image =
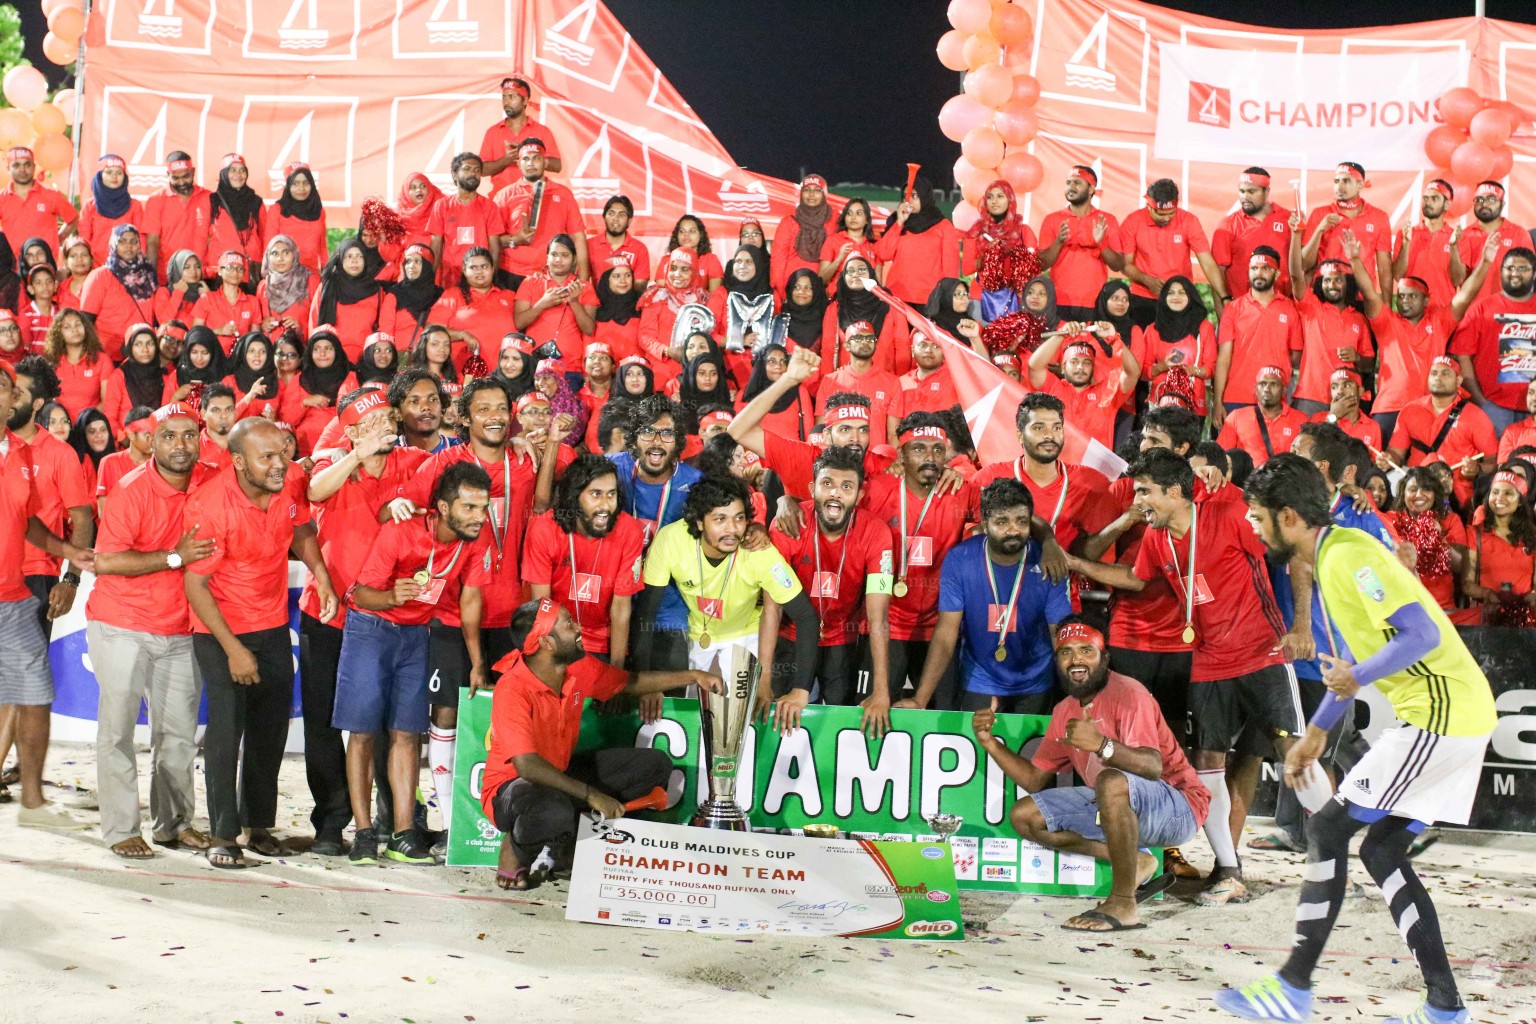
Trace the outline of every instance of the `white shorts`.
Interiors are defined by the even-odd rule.
[[[1359,806],[1390,811],[1393,815],[1432,824],[1436,822],[1467,824],[1481,776],[1485,751],[1491,734],[1472,736],[1448,736],[1430,733],[1412,725],[1402,724],[1384,731],[1341,783],[1338,795]]]
[[[697,641],[689,640],[689,667],[695,670],[708,671],[717,657],[720,661],[720,669],[722,673],[728,670],[729,656],[728,652],[730,648],[743,648],[756,659],[759,649],[759,635],[755,632],[749,635],[725,641],[713,639],[710,648],[702,648]]]

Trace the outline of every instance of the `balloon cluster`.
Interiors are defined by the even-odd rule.
[[[0,152],[15,146],[31,147],[38,171],[59,175],[69,171],[73,158],[73,144],[65,132],[75,121],[77,93],[73,88],[61,89],[50,101],[48,83],[43,73],[31,65],[24,64],[11,67],[0,80],[0,90],[10,107],[0,109]],[[50,29],[42,45],[47,59],[55,64],[66,65],[76,60],[82,37],[92,44],[82,0],[43,0],[42,7]],[[0,162],[0,186],[9,180],[4,164]]]
[[[82,36],[89,45],[101,45],[104,41],[104,32],[101,27],[99,14],[86,15],[83,0],[42,0],[41,7],[47,21],[48,31],[43,40],[42,49],[47,60],[62,67],[77,61]]]
[[[1530,117],[1515,103],[1484,98],[1468,87],[1457,87],[1449,90],[1436,101],[1436,108],[1444,123],[1432,129],[1425,138],[1425,153],[1435,167],[1435,175],[1451,182],[1456,196],[1447,209],[1450,215],[1459,217],[1471,209],[1475,188],[1479,181],[1503,179],[1513,166],[1513,152],[1509,144],[1510,137],[1519,127],[1530,123]]]
[[[953,222],[964,231],[979,218],[978,205],[991,181],[1002,178],[1020,195],[1038,188],[1045,174],[1041,162],[1024,148],[1037,135],[1039,127],[1035,107],[1040,91],[1039,81],[1026,72],[1034,28],[1031,16],[1022,6],[1009,0],[950,0],[946,16],[953,28],[942,36],[937,46],[938,59],[948,69],[965,72],[962,92],[945,103],[937,118],[943,135],[961,145],[962,156],[954,166],[954,178],[965,199],[954,209]]]

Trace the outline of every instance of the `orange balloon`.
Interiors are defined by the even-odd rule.
[[[1009,152],[998,167],[998,173],[1020,194],[1031,192],[1042,183],[1044,175],[1043,165],[1039,159],[1027,151]]]
[[[56,93],[53,98],[51,104],[59,109],[63,114],[67,123],[72,124],[75,119],[77,94],[75,88],[65,88]]]
[[[1010,102],[1032,106],[1038,101],[1040,94],[1040,83],[1036,77],[1022,72],[1014,75],[1013,88],[1010,98]]]
[[[977,34],[966,39],[962,45],[962,55],[967,69],[973,70],[989,65],[996,65],[1001,55],[1001,49],[994,38],[986,34]]]
[[[999,176],[994,170],[976,167],[963,157],[954,164],[954,180],[960,188],[965,199],[971,203],[979,205],[989,184]]]
[[[48,20],[49,31],[68,44],[77,44],[85,28],[85,15],[80,9],[70,6],[61,6],[54,9]]]
[[[1470,140],[1457,147],[1451,158],[1450,169],[1456,181],[1469,183],[1475,188],[1475,183],[1487,179],[1494,164],[1494,151],[1489,147],[1474,140]],[[1458,184],[1457,191],[1462,191]]]
[[[992,11],[989,0],[951,0],[947,9],[947,17],[953,27],[968,35],[986,31],[990,22]]]
[[[1454,196],[1446,205],[1446,215],[1452,218],[1458,218],[1470,212],[1474,201],[1473,186],[1453,182]]]
[[[47,60],[57,65],[65,66],[78,60],[78,42],[74,43],[67,42],[51,31],[45,35],[42,45],[44,55]]]
[[[959,143],[972,129],[989,123],[993,112],[968,95],[962,94],[953,97],[946,102],[940,111],[938,119],[941,131],[949,140]]]
[[[982,126],[972,129],[963,139],[961,145],[962,154],[973,165],[979,168],[996,168],[1003,158],[1005,153],[1004,139],[994,127]]]
[[[964,82],[964,89],[967,94],[987,108],[995,109],[1007,102],[1012,92],[1012,75],[1001,66],[993,64],[981,67],[967,73]]]
[[[952,211],[951,220],[955,227],[963,232],[969,230],[980,218],[980,212],[977,206],[963,199]]]
[[[957,30],[951,29],[942,35],[936,47],[937,55],[941,64],[948,69],[959,72],[967,71],[969,67],[963,55],[963,47],[967,38]]]
[[[66,4],[67,0],[42,0],[41,9],[45,19],[49,17],[55,9]]]
[[[1032,19],[1024,9],[1011,3],[993,8],[989,24],[989,30],[999,43],[1009,46],[1018,46],[1028,42],[1032,33]]]
[[[36,165],[42,170],[58,173],[68,171],[73,159],[73,146],[69,138],[59,134],[41,136],[33,145]]]
[[[1424,145],[1425,152],[1432,164],[1441,167],[1449,167],[1451,155],[1459,145],[1467,140],[1466,133],[1448,125],[1441,125],[1434,128],[1428,133]]]
[[[1023,146],[1035,138],[1039,129],[1039,122],[1032,106],[1012,100],[999,109],[994,116],[993,125],[1009,146]]]
[[[1457,87],[1449,90],[1436,101],[1436,107],[1445,123],[1455,128],[1466,128],[1475,114],[1483,108],[1483,99],[1473,90],[1466,87]]]
[[[1512,171],[1514,156],[1512,150],[1507,144],[1493,148],[1494,162],[1487,175],[1487,179],[1502,180]]]
[[[1491,148],[1502,146],[1514,130],[1515,120],[1507,110],[1499,106],[1489,106],[1474,114],[1468,126],[1468,132],[1471,138]]]
[[[51,103],[40,104],[31,114],[31,123],[34,129],[39,136],[55,134],[62,134],[68,125],[64,112],[58,107]]]
[[[87,17],[85,32],[83,37],[87,47],[100,47],[106,45],[106,30],[104,17],[100,10],[93,10]]]
[[[35,135],[30,116],[25,111],[12,107],[0,109],[0,149],[7,149],[14,146],[29,144]]]

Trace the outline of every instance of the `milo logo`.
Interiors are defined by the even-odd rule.
[[[911,937],[936,936],[946,936],[954,933],[958,927],[955,922],[947,920],[938,920],[936,921],[917,921],[906,926],[904,934]]]
[[[713,771],[712,773],[717,776],[734,776],[737,770],[737,763],[735,759],[723,759],[717,758],[714,762]]]

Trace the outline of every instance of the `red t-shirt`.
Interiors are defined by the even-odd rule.
[[[169,551],[175,548],[183,531],[184,509],[190,495],[220,471],[202,462],[194,465],[186,493],[169,485],[152,460],[127,472],[113,492],[113,501],[104,506],[94,548],[100,553]],[[185,635],[192,629],[182,569],[166,569],[140,576],[98,575],[86,605],[87,618],[120,628],[161,636]],[[209,567],[201,560],[190,565],[200,571]]]
[[[35,182],[29,187],[25,197],[19,194],[13,181],[0,190],[0,229],[18,250],[25,240],[32,237],[41,237],[53,248],[59,239],[59,225],[73,223],[77,217],[77,211],[59,191]],[[99,263],[105,261],[104,251],[96,257]]]
[[[1080,388],[1050,373],[1041,390],[1058,398],[1064,405],[1066,422],[1113,450],[1115,418],[1126,394],[1120,390],[1120,375],[1118,370],[1110,377],[1097,379]]]
[[[204,291],[192,309],[192,317],[217,332],[233,326],[236,338],[260,327],[263,318],[261,301],[254,295],[238,290],[235,300],[231,303],[222,287]],[[231,342],[226,334],[220,337],[227,345]]]
[[[222,446],[212,440],[205,427],[200,436],[199,461],[207,463],[221,469],[229,467],[233,464],[227,446]]]
[[[1444,220],[1440,229],[1432,232],[1422,223],[1413,226],[1406,240],[1410,243],[1410,253],[1405,275],[1421,278],[1429,288],[1429,302],[1436,305],[1448,306],[1458,289],[1451,278],[1449,267],[1454,227]],[[1403,232],[1399,231],[1394,235],[1393,260],[1400,254],[1404,240]],[[1472,264],[1467,266],[1468,273],[1482,257],[1480,246]],[[1497,274],[1490,269],[1489,279],[1497,280]]]
[[[1505,408],[1524,412],[1529,381],[1536,377],[1536,314],[1536,298],[1519,301],[1510,299],[1500,292],[1477,299],[1472,305],[1452,338],[1449,351],[1454,355],[1470,356],[1476,377],[1487,399]]]
[[[1489,457],[1496,455],[1498,440],[1492,422],[1484,411],[1470,400],[1462,408],[1443,442],[1433,451],[1429,448],[1461,398],[1441,412],[1435,412],[1430,395],[1409,403],[1400,411],[1393,434],[1389,442],[1390,447],[1406,451],[1406,464],[1411,467],[1430,461],[1442,461],[1454,466],[1469,456],[1480,452]],[[1457,496],[1463,500],[1471,498],[1473,483],[1456,473],[1455,488]]]
[[[609,243],[606,231],[601,230],[587,237],[588,254],[592,280],[596,282],[609,267],[608,260],[615,256],[623,260],[631,269],[634,280],[638,282],[650,280],[651,265],[648,250],[631,235],[627,235],[616,249]]]
[[[1536,446],[1536,418],[1517,423],[1506,429],[1499,438],[1498,460],[1501,464],[1507,460],[1515,449],[1526,446]]]
[[[882,319],[878,329],[876,350],[871,360],[873,368],[901,377],[912,369],[910,329],[905,319],[892,311]],[[830,303],[824,316],[820,342],[821,370],[825,375],[850,364],[850,357],[842,338],[842,317],[838,303]]]
[[[814,462],[824,450],[825,446],[789,437],[766,428],[763,432],[764,444],[764,463],[774,470],[787,494],[802,500],[809,496],[813,480]],[[866,451],[864,460],[865,472],[865,494],[858,507],[871,508],[872,495],[879,489],[879,475],[890,464]]]
[[[900,378],[902,390],[896,414],[899,420],[916,411],[940,412],[959,404],[960,400],[951,371],[947,365],[942,365],[925,377],[919,378],[917,368]]]
[[[1356,417],[1353,421],[1345,419],[1331,419],[1331,413],[1325,410],[1312,415],[1309,422],[1332,422],[1347,434],[1366,443],[1375,452],[1382,451],[1382,438],[1381,429],[1374,419],[1362,412],[1358,412]]]
[[[104,396],[104,385],[113,372],[113,363],[105,353],[101,353],[93,360],[84,357],[77,363],[70,360],[66,353],[54,366],[60,385],[59,401],[68,412],[72,421],[86,408],[98,407],[102,404]]]
[[[210,235],[212,192],[200,186],[194,186],[193,194],[183,197],[168,187],[145,200],[144,230],[146,235],[158,238],[157,273],[160,281],[165,281],[169,259],[179,250],[187,249],[194,253],[205,268],[209,266],[208,254]],[[98,266],[105,262],[105,253],[98,253],[93,249]]]
[[[24,580],[23,563],[31,549],[25,538],[29,519],[38,514],[41,504],[34,482],[36,474],[33,449],[15,433],[1,427],[6,443],[6,451],[0,458],[0,579],[0,601],[9,603],[26,600],[31,594]]]
[[[503,336],[515,330],[514,312],[516,297],[513,292],[493,286],[483,293],[470,289],[467,301],[463,289],[456,285],[446,289],[430,311],[428,322],[440,324],[451,330],[464,332],[472,336],[480,343],[482,356],[490,364],[494,364],[493,354],[497,352]],[[468,346],[456,341],[453,345],[453,356],[456,367],[461,371],[469,353]]]
[[[1091,718],[1102,735],[1114,741],[1118,747],[1157,749],[1162,759],[1161,779],[1179,791],[1189,803],[1198,827],[1205,825],[1211,797],[1185,756],[1181,744],[1168,727],[1158,703],[1139,681],[1111,670],[1105,687],[1089,702],[1086,716]],[[1048,772],[1059,772],[1071,766],[1086,786],[1093,787],[1104,765],[1096,753],[1084,751],[1066,742],[1067,722],[1085,717],[1084,707],[1078,699],[1069,695],[1054,707],[1046,733],[1032,759],[1033,766]]]
[[[29,443],[33,451],[35,489],[39,500],[37,516],[47,529],[60,536],[68,536],[69,509],[84,507],[94,512],[94,492],[80,458],[71,446],[59,440],[46,430],[38,427]],[[24,575],[58,575],[63,565],[60,560],[28,544],[22,567]]]
[[[45,345],[47,333],[56,315],[62,307],[56,299],[48,312],[39,311],[35,301],[27,301],[25,295],[20,295],[18,304],[21,308],[15,311],[24,351],[16,356],[17,361],[26,354],[41,354]]]
[[[817,256],[811,260],[802,259],[798,253],[796,244],[800,234],[800,224],[793,212],[782,218],[774,230],[770,252],[770,282],[775,293],[782,296],[789,278],[795,271],[801,268],[819,271],[821,255],[826,243],[817,252]],[[827,212],[822,226],[828,237],[836,232],[836,217],[829,204],[824,203],[822,208]]]
[[[1057,461],[1057,477],[1047,486],[1039,486],[1025,470],[1026,455],[1014,460],[983,466],[972,479],[975,502],[971,510],[972,520],[980,522],[980,491],[996,480],[1010,477],[1024,484],[1032,496],[1034,513],[1052,525],[1058,545],[1067,550],[1078,536],[1096,534],[1116,518],[1119,512],[1108,495],[1109,481],[1098,471],[1088,467]]]
[[[187,301],[185,291],[179,291],[163,286],[156,290],[152,301],[153,307],[154,323],[159,326],[173,319],[181,321],[191,327],[196,300]]]
[[[1392,247],[1392,228],[1385,212],[1366,202],[1354,213],[1341,209],[1336,202],[1313,209],[1307,219],[1302,240],[1304,244],[1311,239],[1324,219],[1331,214],[1338,214],[1341,219],[1337,224],[1323,232],[1317,251],[1317,261],[1338,260],[1348,263],[1349,259],[1344,252],[1343,231],[1352,230],[1362,247],[1361,257],[1373,283],[1379,287],[1376,253],[1386,253],[1390,258]]]
[[[269,234],[266,227],[267,207],[257,207],[243,231],[237,228],[233,219],[216,200],[214,207],[218,214],[210,222],[209,252],[216,258],[227,250],[241,252],[253,264],[259,266],[263,258],[265,241]]]
[[[141,237],[144,233],[145,212],[144,205],[137,199],[130,199],[129,209],[118,218],[108,218],[101,214],[94,199],[90,198],[83,203],[77,228],[78,235],[87,243],[98,265],[102,264],[111,250],[111,232],[116,226],[126,223],[139,228]],[[51,242],[53,236],[45,234],[40,236]]]
[[[442,238],[441,258],[437,270],[437,282],[445,288],[457,282],[462,275],[462,265],[465,252],[476,246],[490,248],[490,238],[507,234],[505,221],[501,208],[489,198],[477,194],[467,203],[461,203],[455,191],[440,198],[433,207],[427,221],[427,231],[433,236]]]
[[[1499,253],[1489,268],[1484,284],[1478,293],[1479,297],[1498,295],[1502,293],[1502,264],[1505,256],[1512,247],[1532,247],[1532,236],[1529,229],[1514,224],[1505,218],[1496,233],[1499,240]],[[1469,274],[1481,262],[1483,251],[1487,243],[1488,231],[1475,219],[1465,227],[1457,244],[1463,265]]]
[[[326,222],[324,217],[311,221],[283,216],[279,205],[275,202],[268,206],[265,216],[265,241],[269,243],[271,239],[279,235],[285,235],[292,239],[298,248],[299,263],[318,275],[328,257],[326,233]]]
[[[154,310],[153,295],[142,301],[134,300],[111,270],[104,266],[98,266],[87,276],[81,300],[81,310],[96,317],[95,325],[104,352],[117,353],[124,342],[126,329],[137,322],[152,323]]]
[[[940,495],[935,492],[926,497],[914,494],[903,480],[894,487],[883,488],[878,503],[872,500],[871,508],[891,529],[896,545],[894,556],[898,591],[904,579],[907,590],[905,596],[893,595],[890,610],[891,638],[898,640],[928,640],[937,622],[940,574],[943,559],[950,549],[965,537],[970,508],[977,502],[970,493],[974,485],[968,482],[959,491]],[[906,509],[906,524],[903,532],[901,509]],[[902,556],[902,540],[906,545],[906,558]]]
[[[1181,634],[1185,620],[1183,604],[1167,580],[1160,576],[1149,581],[1141,592],[1115,589],[1111,591],[1109,643],[1113,646],[1132,650],[1166,653],[1191,651],[1191,645],[1184,643]],[[1115,549],[1115,560],[1128,568],[1134,568],[1147,527],[1143,521],[1135,525],[1120,536]],[[1110,483],[1108,493],[1112,513],[1117,516],[1130,507],[1134,499],[1134,479],[1123,477]]]
[[[590,653],[609,653],[611,609],[614,597],[632,597],[644,589],[642,575],[645,532],[639,521],[622,511],[617,514],[609,534],[602,538],[589,538],[578,532],[566,533],[555,520],[551,510],[531,518],[523,547],[522,576],[526,584],[550,586],[552,599],[565,607],[581,627],[584,648]]]
[[[189,496],[183,508],[182,529],[196,528],[198,538],[214,540],[214,553],[194,565],[196,574],[208,577],[213,596],[230,630],[238,635],[289,625],[287,574],[288,554],[296,527],[310,523],[307,480],[302,472],[288,472],[282,492],[270,495],[266,510],[256,505],[241,490],[232,467],[221,471]],[[193,612],[191,618],[194,633],[210,632]]]
[[[1123,253],[1124,247],[1116,217],[1095,207],[1082,216],[1069,209],[1050,212],[1043,220],[1039,234],[1042,245],[1048,248],[1056,242],[1062,222],[1070,225],[1070,234],[1061,247],[1050,271],[1060,305],[1093,307],[1108,276],[1108,270],[1101,253],[1101,247]],[[1107,229],[1102,242],[1094,240],[1094,227],[1100,217],[1106,221]]]
[[[391,590],[398,579],[411,578],[419,571],[430,571],[432,581],[422,596],[403,605],[379,611],[362,610],[349,595],[348,604],[352,610],[372,614],[399,625],[427,625],[435,618],[446,620],[449,607],[455,622],[460,621],[459,600],[463,587],[486,587],[492,579],[491,539],[484,530],[476,540],[440,542],[435,537],[436,515],[384,524],[368,550],[355,582],[377,590]]]
[[[104,398],[99,404],[101,411],[107,416],[115,437],[121,437],[124,431],[128,413],[133,409],[133,403],[128,394],[124,370],[120,367],[107,376]],[[168,404],[177,387],[175,373],[163,373],[161,394],[156,398],[155,408]]]
[[[558,234],[567,234],[573,239],[585,238],[585,228],[576,199],[569,188],[546,178],[533,239],[528,244],[503,246],[500,255],[501,268],[521,276],[526,276],[543,271],[546,265],[548,243]],[[516,181],[495,193],[493,200],[502,211],[507,234],[516,234],[524,228],[530,214],[535,183],[519,177]]]
[[[588,338],[581,331],[574,313],[569,305],[563,303],[553,308],[544,310],[523,331],[539,345],[553,340],[560,348],[561,358],[568,370],[578,373],[584,364],[584,351]],[[515,301],[536,304],[548,289],[557,285],[553,277],[543,272],[534,272],[521,283],[515,293]],[[579,305],[594,307],[598,306],[598,299],[592,284],[578,281],[581,291],[577,301]],[[576,279],[568,278],[566,283]]]
[[[588,656],[566,667],[560,694],[555,692],[529,669],[520,651],[514,651],[493,665],[493,671],[502,674],[494,694],[486,762],[482,783],[482,805],[487,815],[492,815],[496,793],[503,785],[519,777],[513,759],[523,754],[537,754],[559,771],[566,771],[576,747],[585,700],[606,701],[621,692],[628,685],[629,673]]]
[[[1216,441],[1225,449],[1241,447],[1252,456],[1255,467],[1262,465],[1271,455],[1288,451],[1304,425],[1309,421],[1306,414],[1288,405],[1283,405],[1280,413],[1272,419],[1264,417],[1261,424],[1261,414],[1257,404],[1229,412]]]
[[[853,522],[836,541],[823,537],[817,523],[813,501],[800,502],[804,525],[798,538],[791,538],[776,528],[769,530],[772,542],[796,574],[818,614],[822,628],[819,646],[836,646],[855,640],[865,619],[864,600],[867,577],[878,574],[893,575],[895,540],[888,525],[874,515],[852,512]],[[792,640],[795,636],[795,626],[786,623],[780,634]]]
[[[124,477],[144,463],[135,461],[135,454],[131,450],[125,449],[106,455],[98,468],[95,495],[99,505],[104,498],[114,491]],[[179,522],[179,515],[175,521]]]
[[[1133,570],[1138,579],[1149,581],[1162,577],[1170,583],[1181,604],[1187,601],[1191,538],[1195,540],[1194,626],[1197,631],[1190,680],[1201,682],[1236,678],[1285,661],[1277,646],[1285,627],[1272,591],[1264,559],[1265,547],[1246,520],[1246,503],[1219,500],[1198,505],[1193,529],[1175,540],[1167,529],[1149,528],[1143,538]]]
[[[489,127],[484,134],[479,153],[482,162],[502,159],[510,155],[514,158],[502,171],[492,176],[491,180],[493,191],[497,191],[521,179],[521,171],[515,155],[518,147],[524,139],[535,138],[542,140],[545,150],[546,159],[560,160],[560,151],[551,129],[527,116],[521,131],[515,131],[507,126],[505,119],[498,121]]]
[[[1330,399],[1330,379],[1332,371],[1343,363],[1338,354],[1339,348],[1354,348],[1362,360],[1375,354],[1372,338],[1363,315],[1351,306],[1341,309],[1321,301],[1309,288],[1298,301],[1302,321],[1303,335],[1302,360],[1294,397],[1327,403]]]
[[[921,306],[941,278],[969,276],[974,273],[978,246],[966,246],[962,259],[961,245],[964,235],[948,220],[941,220],[923,233],[911,233],[899,224],[892,226],[876,244],[878,258],[888,264],[885,280],[885,287],[896,296],[911,304]]]
[[[1444,354],[1457,324],[1449,309],[1441,305],[1431,305],[1416,325],[1398,314],[1386,309],[1370,321],[1379,352],[1376,393],[1372,407],[1374,413],[1396,412],[1413,400],[1427,396],[1427,378],[1430,365],[1434,358]]]
[[[1177,209],[1167,225],[1160,226],[1153,221],[1149,211],[1143,206],[1127,215],[1120,225],[1120,236],[1124,253],[1134,257],[1136,267],[1144,273],[1163,280],[1176,275],[1190,276],[1192,259],[1198,254],[1211,252],[1211,246],[1197,218],[1186,209]],[[1140,283],[1131,282],[1132,294],[1149,298],[1158,297]]]
[[[1536,568],[1536,556],[1521,546],[1509,542],[1490,529],[1483,527],[1474,527],[1468,541],[1478,557],[1478,582],[1480,586],[1498,593],[1506,583],[1510,594],[1517,596],[1528,594],[1532,590],[1533,572]]]
[[[1277,366],[1285,372],[1288,386],[1291,369],[1290,352],[1303,349],[1303,333],[1300,313],[1292,300],[1273,293],[1269,304],[1260,303],[1251,292],[1226,304],[1221,319],[1218,344],[1233,344],[1225,391],[1220,398],[1225,403],[1250,403],[1254,401],[1254,384],[1259,370],[1265,366]]]
[[[1172,366],[1199,367],[1206,373],[1206,377],[1195,377],[1192,372],[1189,377],[1195,398],[1195,412],[1203,417],[1207,410],[1206,393],[1207,383],[1214,375],[1218,351],[1214,325],[1208,320],[1201,320],[1196,336],[1187,335],[1171,345],[1162,339],[1155,325],[1150,325],[1144,330],[1137,328],[1133,353],[1142,369],[1142,379],[1148,381],[1151,391],[1155,392],[1167,375],[1168,370],[1153,377],[1152,368],[1158,361],[1166,361]]]
[[[1249,292],[1249,264],[1254,249],[1267,244],[1283,256],[1288,252],[1290,211],[1271,202],[1269,213],[1262,218],[1249,216],[1239,208],[1230,213],[1219,222],[1211,237],[1211,252],[1216,263],[1223,268],[1228,294],[1235,298]],[[1282,259],[1282,268],[1275,287],[1283,294],[1290,294],[1289,278]]]
[[[823,376],[817,388],[815,410],[818,420],[825,417],[827,399],[840,392],[854,392],[870,399],[870,447],[889,443],[888,418],[897,416],[897,405],[901,398],[902,387],[900,379],[894,373],[874,368],[861,375],[854,374],[850,366],[845,366]]]

